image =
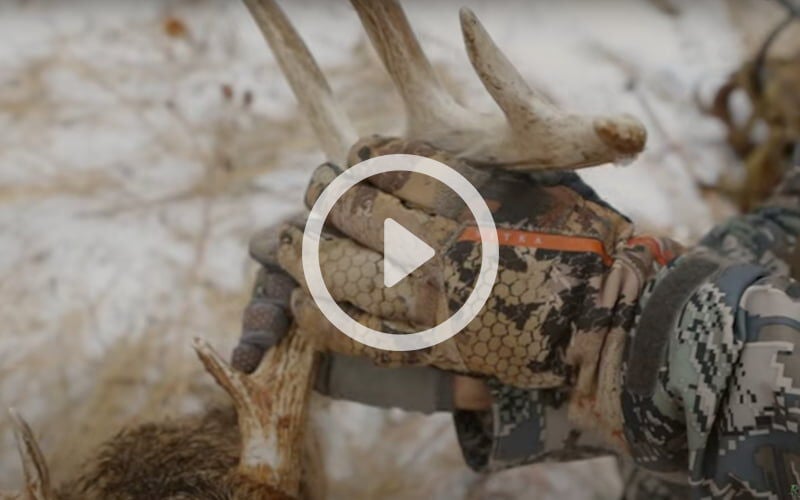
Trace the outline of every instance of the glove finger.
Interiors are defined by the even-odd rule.
[[[249,252],[251,257],[262,265],[269,267],[277,267],[276,253],[280,238],[280,232],[285,225],[293,225],[298,227],[302,227],[306,224],[307,212],[294,214],[281,222],[267,227],[256,232],[251,238],[249,245]]]
[[[441,248],[452,236],[459,226],[455,221],[444,217],[429,214],[422,210],[409,208],[398,198],[366,183],[361,183],[351,188],[337,200],[329,214],[326,222],[363,245],[379,252],[383,252],[384,222],[387,218],[393,219],[435,249]],[[323,164],[315,170],[306,193],[306,203],[311,207],[319,196],[340,171],[337,167],[331,164]]]
[[[400,321],[427,327],[432,326],[449,315],[441,286],[436,280],[435,263],[422,267],[392,287],[384,287],[383,256],[348,239],[325,235],[320,241],[319,249],[320,269],[327,288],[336,302],[348,302],[361,310],[387,320]],[[277,252],[279,264],[296,280],[306,287],[302,263],[302,230],[293,226],[287,226],[281,234],[281,242]]]
[[[331,324],[318,308],[313,299],[303,289],[298,289],[293,292],[291,302],[291,310],[300,331],[309,336],[320,349],[350,356],[364,357],[370,359],[376,364],[383,366],[397,366],[420,365],[429,364],[428,351],[388,351],[374,348],[361,343],[340,332],[336,327]],[[340,306],[356,321],[373,329],[386,332],[395,332],[399,334],[412,333],[416,330],[410,325],[401,322],[387,321],[370,314],[366,313],[346,304]]]
[[[288,333],[289,323],[289,303],[292,290],[296,288],[297,284],[287,273],[276,267],[265,267],[259,271],[251,300],[243,314],[241,335],[239,341],[232,354],[231,363],[234,368],[246,373],[252,373],[258,366],[267,350],[279,342]]]
[[[426,175],[397,171],[373,176],[369,178],[369,182],[383,191],[427,212],[458,220],[469,214],[467,207],[461,198],[450,188],[441,182]],[[479,190],[492,178],[490,172],[473,167],[464,160],[422,141],[379,136],[375,135],[360,140],[351,148],[348,161],[352,165],[374,157],[395,154],[410,154],[430,158],[447,165],[462,175]]]

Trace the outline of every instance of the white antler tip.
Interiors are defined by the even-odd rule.
[[[474,57],[476,51],[481,49],[476,46],[485,44],[488,37],[489,36],[476,14],[470,8],[462,7],[459,12],[460,22],[465,43],[470,56]]]
[[[477,18],[473,11],[467,7],[463,7],[459,9],[459,14],[462,25],[469,23],[473,24],[477,22]]]
[[[194,337],[192,341],[192,345],[194,349],[198,351],[208,349],[210,346],[208,342],[202,338],[200,337]]]
[[[207,340],[198,337],[193,338],[193,347],[196,353],[207,369],[213,376],[219,380],[218,375],[222,372],[226,374],[232,373],[232,370],[228,364],[220,356]]]

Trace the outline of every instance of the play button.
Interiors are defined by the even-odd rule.
[[[434,256],[436,251],[393,219],[387,218],[384,222],[384,286],[392,287]]]
[[[429,348],[447,340],[466,328],[480,311],[491,295],[499,265],[499,246],[496,228],[489,208],[476,188],[456,170],[431,158],[404,154],[394,154],[370,158],[349,168],[330,182],[317,199],[310,212],[303,235],[302,250],[303,272],[311,295],[320,311],[334,327],[352,339],[373,348],[391,351],[410,351]],[[404,172],[431,177],[446,185],[465,202],[475,221],[475,229],[479,231],[481,243],[480,260],[480,271],[475,278],[473,289],[461,306],[448,318],[434,326],[412,333],[382,332],[354,319],[334,300],[324,281],[320,264],[319,248],[325,223],[337,200],[353,187],[373,176],[391,172]],[[434,256],[436,251],[393,219],[384,218],[384,284],[387,288],[395,285]]]

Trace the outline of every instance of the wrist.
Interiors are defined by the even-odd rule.
[[[575,375],[569,413],[571,421],[579,428],[595,430],[607,444],[621,451],[626,448],[622,432],[621,393],[621,372],[626,341],[634,326],[637,312],[640,308],[642,296],[661,269],[683,251],[680,245],[669,239],[640,236],[626,241],[617,248],[612,265],[602,277],[591,296],[586,301],[590,309],[583,315],[599,319],[573,335],[566,358],[573,368]]]
[[[376,365],[368,359],[330,352],[326,352],[321,355],[314,387],[317,392],[335,399],[344,399],[372,406],[387,408],[395,408],[426,413],[439,412],[452,412],[456,407],[455,397],[459,396],[465,404],[473,405],[480,404],[479,389],[473,384],[457,384],[460,388],[467,387],[456,393],[454,380],[456,376],[449,372],[426,366],[385,367]]]
[[[452,383],[453,405],[455,409],[477,411],[490,409],[492,404],[492,398],[489,388],[485,382],[481,379],[466,376],[454,375],[452,378]]]

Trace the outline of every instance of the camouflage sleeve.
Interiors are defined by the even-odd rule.
[[[745,263],[732,263],[712,254],[701,253],[683,257],[661,276],[645,296],[642,317],[634,332],[624,369],[625,385],[623,396],[624,429],[634,461],[645,468],[662,473],[688,471],[693,497],[740,498],[783,498],[800,483],[800,353],[794,348],[800,337],[800,285],[789,277],[778,275],[761,266]],[[652,374],[635,367],[641,358],[635,337],[653,335],[640,329],[648,314],[656,315],[660,322],[672,324],[672,331],[656,364],[651,360],[645,364],[656,367]],[[701,284],[694,288],[676,315],[670,316],[668,309],[648,305],[660,300],[658,290],[670,285],[669,276],[679,275],[688,269],[708,271]]]
[[[800,165],[795,165],[787,174],[783,182],[763,205],[749,214],[735,217],[727,222],[716,227],[701,240],[700,245],[734,260],[762,265],[774,273],[785,275],[791,275],[796,279],[800,279],[800,247],[797,243],[800,236]]]
[[[629,336],[623,369],[624,388],[622,397],[625,433],[633,460],[643,468],[662,474],[676,474],[686,470],[693,498],[786,498],[800,487],[800,352],[794,349],[800,337],[800,286],[796,281],[800,267],[797,241],[800,234],[800,167],[794,167],[772,197],[755,212],[734,218],[712,230],[694,250],[673,262],[649,284],[639,301],[640,311],[636,326]]]
[[[492,409],[485,411],[473,411],[459,410],[454,413],[455,427],[467,465],[478,471],[495,471],[522,465],[545,461],[568,461],[607,455],[612,453],[600,444],[600,440],[589,433],[581,432],[569,425],[567,418],[567,395],[566,391],[553,389],[541,390],[522,389],[502,384],[495,380],[488,380],[493,399]]]

